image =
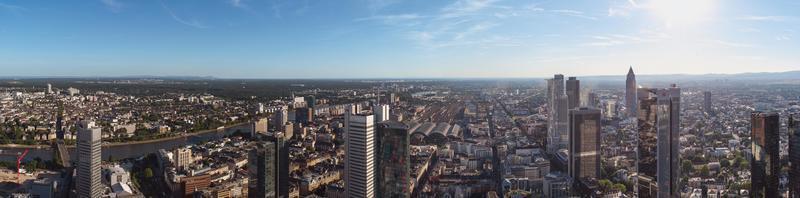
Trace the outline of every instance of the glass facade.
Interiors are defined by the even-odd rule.
[[[410,137],[408,131],[408,127],[404,124],[398,122],[388,121],[378,123],[378,134],[380,134],[379,157],[378,177],[379,197],[388,197],[392,198],[399,197],[411,197],[410,184]]]

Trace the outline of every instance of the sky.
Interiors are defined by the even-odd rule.
[[[338,78],[543,77],[558,73],[573,76],[624,75],[630,65],[639,74],[686,74],[800,71],[800,2],[795,0],[563,0],[538,1],[526,0],[464,0],[450,1],[408,0],[94,0],[76,1],[0,0],[0,76],[211,76],[223,78]]]

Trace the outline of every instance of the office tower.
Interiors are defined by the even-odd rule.
[[[703,94],[704,98],[703,109],[707,114],[711,114],[713,109],[712,108],[712,97],[711,92],[707,91],[704,91]]]
[[[299,123],[306,124],[307,124],[312,121],[313,121],[313,110],[312,108],[304,107],[302,108],[296,108],[295,111],[295,121]]]
[[[636,82],[635,75],[632,69],[632,67],[630,67],[627,75],[626,84],[626,90],[625,103],[627,110],[628,117],[633,117],[637,116],[637,109],[640,107],[637,107],[637,87]]]
[[[288,150],[281,133],[276,133],[275,137],[267,137],[266,140],[261,140],[257,142],[255,147],[249,152],[248,161],[248,171],[249,175],[248,188],[248,197],[254,198],[255,197],[261,198],[266,197],[278,197],[289,198],[289,165]]]
[[[260,118],[252,123],[251,132],[251,137],[256,137],[258,133],[259,134],[265,134],[268,132],[268,128],[269,122],[268,124],[268,119],[264,118]]]
[[[47,94],[52,94],[52,85],[48,83],[47,86]]]
[[[661,89],[639,88],[637,94],[639,106],[638,111],[638,131],[637,166],[638,175],[636,189],[639,197],[680,197],[678,183],[680,179],[679,168],[679,144],[680,122],[680,88],[673,84],[670,88]]]
[[[78,125],[77,144],[76,149],[78,153],[76,177],[77,177],[76,189],[78,197],[101,197],[103,189],[101,183],[101,128],[97,127],[94,122],[84,120]]]
[[[549,94],[548,103],[549,108],[548,133],[547,147],[548,153],[555,153],[560,149],[566,148],[568,143],[568,106],[569,108],[568,97],[565,92],[564,81],[563,75],[558,74],[552,79],[548,80],[548,90]]]
[[[577,77],[569,77],[569,78],[566,82],[566,93],[568,100],[568,109],[572,109],[577,108],[580,106],[580,81],[575,78]]]
[[[778,189],[780,173],[779,144],[779,129],[780,125],[779,120],[779,115],[776,113],[754,112],[751,115],[751,147],[752,151],[751,168],[751,197],[779,197]]]
[[[788,126],[789,142],[789,161],[790,165],[789,174],[789,188],[790,198],[795,198],[800,197],[800,114],[789,115]]]
[[[378,152],[377,171],[377,188],[376,194],[382,197],[411,197],[410,180],[410,135],[408,131],[408,127],[403,123],[392,121],[386,121],[384,122],[379,122],[377,126],[377,131],[380,136],[380,140]]]
[[[390,116],[390,106],[388,105],[377,105],[373,107],[373,109],[375,118],[375,122],[381,122],[389,120]]]
[[[193,162],[192,153],[191,149],[187,148],[179,148],[174,151],[175,161],[175,166],[180,170],[186,170],[186,167],[190,166]]]
[[[586,106],[589,107],[596,108],[598,103],[598,98],[596,93],[593,92],[589,92],[587,96]]]
[[[63,124],[63,117],[64,111],[63,104],[60,104],[58,109],[59,111],[56,120],[56,131],[57,139],[59,140],[63,140],[65,136],[65,134]]]
[[[308,107],[313,108],[317,107],[316,106],[316,97],[313,95],[309,95],[311,96],[307,96],[304,98],[306,102]]]
[[[370,198],[375,197],[375,142],[374,119],[374,115],[353,115],[351,110],[345,113],[345,138],[346,142],[345,165],[345,189],[347,197],[356,198]]]
[[[569,160],[568,173],[575,181],[586,178],[591,179],[597,179],[600,175],[600,151],[601,115],[600,110],[591,108],[582,107],[576,109],[570,110],[569,117],[570,127]]]
[[[276,130],[280,130],[280,127],[285,123],[289,121],[288,108],[287,106],[282,106],[274,113],[273,118],[274,119],[273,123],[278,123],[275,127]]]

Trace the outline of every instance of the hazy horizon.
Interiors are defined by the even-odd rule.
[[[569,1],[467,0],[432,2],[388,0],[358,0],[338,2],[312,1],[256,1],[242,0],[195,2],[158,0],[152,1],[99,0],[76,2],[12,1],[0,1],[0,58],[4,76],[213,76],[219,78],[269,79],[302,78],[344,79],[351,78],[542,78],[557,73],[573,76],[623,75],[631,65],[641,75],[676,74],[728,74],[758,72],[776,72],[800,70],[800,57],[793,54],[800,46],[796,37],[800,21],[800,3],[792,1],[650,0]]]

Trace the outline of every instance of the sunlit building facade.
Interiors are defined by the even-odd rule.
[[[773,112],[753,112],[751,115],[751,147],[752,151],[751,168],[751,189],[750,193],[751,197],[779,197],[778,189],[780,173],[779,144],[780,137],[779,136],[780,120],[778,114]]]
[[[680,179],[679,164],[680,98],[680,88],[673,84],[670,88],[661,89],[639,88],[637,93],[638,101],[637,121],[638,129],[637,163],[637,171],[638,175],[635,190],[639,197],[655,197],[664,198],[680,196],[678,183]]]

